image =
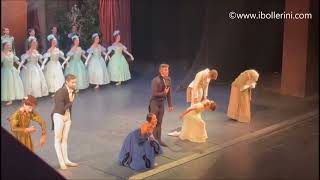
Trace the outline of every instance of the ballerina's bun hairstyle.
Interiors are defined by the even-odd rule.
[[[24,102],[22,103],[28,106],[33,106],[33,107],[37,106],[37,100],[34,96],[30,95],[28,95],[28,96],[24,98],[22,102]]]
[[[72,41],[73,41],[80,38],[78,37],[80,36],[74,35],[71,37]]]
[[[30,36],[28,39],[28,48],[32,47],[31,46],[31,44],[33,41],[37,42],[37,39],[34,37]]]
[[[52,34],[51,34],[47,36],[47,39],[50,43],[51,44],[53,40],[56,40],[55,36]]]
[[[5,45],[9,43],[9,41],[8,40],[4,40],[1,45],[2,47],[3,50],[5,46]]]

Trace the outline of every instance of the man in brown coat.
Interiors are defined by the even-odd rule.
[[[67,140],[71,124],[71,114],[72,104],[74,100],[75,96],[76,88],[76,76],[69,74],[65,78],[66,80],[65,85],[56,92],[54,97],[54,101],[55,105],[52,114],[52,118],[55,136],[55,141],[54,143],[61,170],[65,170],[69,166],[74,167],[79,165],[72,162],[68,159],[67,148]]]

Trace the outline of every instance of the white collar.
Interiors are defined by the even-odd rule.
[[[72,93],[74,91],[72,90],[66,85],[66,87],[68,91],[68,93]]]

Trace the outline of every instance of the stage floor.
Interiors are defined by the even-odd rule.
[[[133,73],[134,78],[120,86],[110,85],[102,86],[98,91],[91,88],[81,91],[80,92],[73,106],[72,119],[72,123],[68,141],[68,151],[70,160],[79,163],[79,167],[69,169],[65,171],[58,170],[61,174],[69,179],[125,179],[137,173],[127,168],[119,166],[116,162],[118,154],[124,139],[128,133],[137,128],[144,122],[148,109],[151,80],[156,73],[144,72],[146,73]],[[215,112],[204,112],[203,118],[206,122],[208,137],[207,143],[198,144],[179,140],[178,138],[167,136],[167,133],[180,127],[181,121],[178,117],[187,107],[185,100],[185,91],[173,92],[174,112],[170,113],[166,111],[164,117],[162,127],[162,138],[169,146],[169,148],[164,148],[164,154],[157,158],[157,163],[160,165],[176,160],[196,152],[200,152],[209,147],[211,147],[280,122],[312,111],[318,109],[319,103],[318,97],[310,98],[298,98],[279,95],[276,91],[270,90],[270,86],[266,86],[272,81],[270,79],[262,77],[256,89],[253,94],[252,121],[250,124],[239,123],[235,121],[229,120],[226,114],[230,90],[230,83],[213,83],[209,88],[209,98],[213,100],[217,103],[218,107]],[[50,114],[53,108],[53,101],[51,97],[45,97],[39,99],[37,110],[46,121],[48,134],[46,145],[40,149],[39,144],[40,130],[33,135],[33,141],[35,145],[35,153],[55,169],[58,169],[58,162],[54,147],[54,134],[51,130],[51,125]],[[20,103],[16,101],[11,107],[5,107],[2,102],[1,122],[1,126],[9,131],[9,125],[6,118],[19,107]],[[177,85],[178,80],[173,77],[173,86]],[[33,124],[37,128],[40,126]]]

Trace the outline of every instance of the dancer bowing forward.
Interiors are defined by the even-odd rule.
[[[175,132],[167,134],[173,136],[178,136],[183,140],[188,140],[192,142],[200,143],[205,142],[208,137],[207,135],[206,128],[206,124],[201,115],[203,111],[207,110],[212,111],[216,110],[216,105],[213,101],[205,100],[203,101],[192,105],[185,111],[184,111],[180,117],[183,121],[182,126],[182,128],[180,132]]]
[[[152,132],[155,127],[157,123],[156,115],[149,113],[146,118],[146,122],[140,128],[135,130],[128,135],[124,141],[120,152],[118,158],[118,163],[123,166],[129,167],[134,170],[139,170],[151,168],[156,165],[155,160],[156,156],[163,153],[162,149],[157,140],[154,139]]]
[[[249,123],[251,120],[251,93],[252,89],[254,89],[259,78],[259,75],[257,71],[253,69],[252,69],[242,72],[232,83],[231,92],[229,102],[227,113],[227,116],[232,119],[236,120],[240,122],[244,122]]]
[[[211,80],[216,80],[218,76],[218,72],[215,70],[214,69],[210,70],[207,68],[197,73],[194,80],[190,83],[187,89],[187,102],[190,102],[191,104],[192,105],[208,98],[208,87]]]

